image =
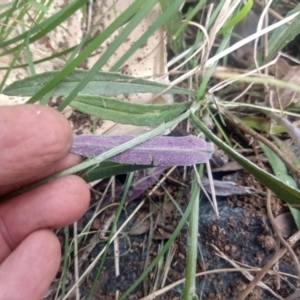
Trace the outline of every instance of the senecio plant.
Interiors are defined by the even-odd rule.
[[[63,100],[57,109],[61,111],[69,105],[79,111],[106,120],[138,126],[147,126],[153,129],[140,136],[102,136],[84,135],[75,137],[71,151],[88,158],[80,164],[63,171],[16,192],[21,193],[44,183],[66,175],[77,173],[88,182],[118,174],[128,173],[137,170],[156,166],[195,165],[189,202],[178,225],[159,253],[136,281],[119,299],[126,299],[135,288],[149,273],[167,251],[189,218],[189,237],[185,287],[183,295],[184,300],[197,300],[195,289],[195,275],[197,255],[198,215],[200,187],[198,183],[203,171],[203,164],[209,160],[214,150],[214,144],[224,151],[276,195],[288,203],[291,208],[299,208],[300,193],[297,188],[289,185],[282,179],[266,172],[238,153],[209,130],[199,116],[204,111],[216,111],[216,102],[206,100],[205,92],[211,75],[220,59],[236,49],[228,46],[229,39],[233,26],[246,16],[252,7],[253,1],[229,1],[216,1],[216,6],[207,23],[208,38],[201,34],[196,38],[194,46],[189,53],[193,57],[194,52],[207,43],[201,64],[202,70],[206,70],[197,91],[174,86],[170,87],[153,81],[137,78],[116,73],[134,52],[146,42],[148,38],[164,23],[168,31],[174,29],[174,24],[167,24],[168,20],[175,20],[174,16],[178,16],[183,0],[135,0],[127,9],[99,34],[92,38],[87,34],[78,45],[56,54],[48,59],[70,54],[61,70],[35,75],[13,83],[2,90],[5,80],[1,84],[2,93],[11,96],[26,96],[31,97],[27,103],[36,103],[47,104],[50,96],[62,96]],[[7,77],[23,48],[29,49],[28,45],[45,36],[89,1],[87,0],[73,0],[54,15],[33,25],[29,30],[25,29],[19,36],[0,42],[0,47],[9,53],[14,53],[14,60],[7,72]],[[108,72],[99,72],[110,58],[141,21],[159,1],[164,10],[158,20],[144,32],[128,52],[123,55]],[[144,93],[166,93],[185,95],[192,101],[162,105],[143,105],[119,101],[113,97],[119,94]],[[189,118],[197,132],[206,137],[207,141],[194,136],[178,137],[170,137],[160,136],[168,129]],[[118,31],[122,32],[110,44],[107,49],[88,71],[76,69],[113,34]],[[298,28],[299,17],[292,15],[277,24],[291,23],[285,29],[273,34],[274,42],[282,48],[286,45],[291,28]],[[189,21],[208,2],[201,0],[186,17]],[[177,22],[180,26],[176,32],[168,34],[177,39],[186,27],[180,14]],[[208,58],[216,36],[222,37],[215,56]],[[183,75],[182,80],[199,76],[199,66]],[[65,289],[61,298],[66,299],[86,276],[85,271],[73,287],[64,295]],[[13,7],[7,11],[7,19],[12,15],[19,1],[15,1]],[[234,79],[254,82],[254,78],[239,77]],[[250,36],[244,44],[254,40],[259,36]],[[28,61],[31,70],[36,62]],[[270,27],[264,29],[265,33],[275,29]],[[94,267],[101,255],[92,262]],[[243,46],[243,41],[238,41],[239,46]],[[179,41],[178,45],[182,47],[183,42]],[[128,181],[133,178],[130,173]],[[255,81],[265,84],[269,82]]]
[[[114,73],[97,72],[92,81],[87,83],[83,91],[95,93],[91,95],[80,94],[73,99],[70,105],[80,111],[91,115],[121,123],[142,126],[158,126],[141,136],[129,136],[81,135],[75,137],[71,151],[89,158],[80,164],[43,180],[25,189],[27,190],[54,179],[71,174],[80,172],[86,181],[91,181],[117,174],[122,174],[143,168],[158,166],[189,165],[197,165],[207,162],[210,158],[214,151],[214,143],[222,149],[276,194],[290,204],[295,206],[299,203],[300,195],[299,191],[287,185],[279,179],[261,169],[235,151],[211,132],[198,117],[201,106],[201,103],[186,102],[177,104],[157,105],[143,105],[124,102],[109,97],[115,94],[135,92],[159,93],[165,90],[167,86],[155,82]],[[195,271],[197,252],[198,213],[200,189],[194,173],[192,184],[190,201],[176,229],[158,255],[146,269],[139,279],[122,295],[121,299],[125,299],[148,274],[166,252],[190,217],[189,226],[189,237],[190,241],[188,251],[186,277],[185,300],[196,299],[195,288]],[[49,72],[15,82],[4,89],[3,93],[7,95],[32,96],[50,82],[60,72]],[[208,142],[195,136],[175,137],[160,136],[165,130],[188,118],[191,120],[197,129],[213,142]],[[80,71],[76,70],[61,81],[56,87],[53,94],[57,96],[68,95],[74,87],[82,81],[89,71]],[[168,92],[196,96],[195,92],[173,86]],[[198,165],[197,172],[202,173],[202,165]],[[24,192],[21,188],[17,193]],[[106,160],[111,163],[103,164]]]

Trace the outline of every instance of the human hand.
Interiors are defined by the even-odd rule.
[[[0,204],[0,299],[11,300],[16,299],[29,300],[42,299],[49,287],[58,270],[60,264],[61,250],[59,241],[51,229],[65,226],[80,218],[87,209],[90,197],[88,186],[81,178],[72,175],[51,182]],[[72,143],[72,131],[67,121],[57,111],[43,106],[33,105],[23,105],[21,106],[4,106],[0,108],[0,196],[23,186],[67,168],[80,162],[80,156],[68,153]]]

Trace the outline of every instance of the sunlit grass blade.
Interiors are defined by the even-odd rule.
[[[169,6],[163,13],[148,29],[134,44],[113,66],[110,70],[111,71],[117,71],[133,54],[136,51],[143,45],[154,32],[175,14],[178,10],[180,6],[184,1],[182,0],[175,0],[177,1],[172,1],[172,2]]]
[[[63,8],[57,13],[39,24],[34,26],[30,30],[30,34],[32,35],[37,32],[39,32],[35,35],[30,37],[29,42],[32,43],[37,40],[44,36],[72,15],[76,11],[85,4],[89,0],[75,0]],[[3,48],[26,39],[29,30],[9,40],[4,41],[0,44],[0,48]],[[9,50],[14,51],[17,47],[17,46]],[[3,52],[0,56],[2,56],[7,53]]]
[[[126,40],[129,35],[136,27],[140,22],[149,12],[154,6],[158,0],[149,0],[146,2],[137,0],[129,7],[128,7],[126,11],[121,14],[120,18],[128,13],[132,16],[127,24],[120,34],[117,37],[109,46],[106,50],[87,73],[85,76],[76,86],[60,105],[57,110],[63,110],[77,95],[90,81],[101,68],[105,65],[108,60],[122,44]],[[134,9],[130,8],[135,5],[138,7],[140,6],[140,2],[143,2],[139,10],[139,14],[131,14]],[[111,27],[113,23],[107,28],[107,29]]]
[[[252,8],[253,4],[253,0],[248,0],[246,3],[238,13],[219,31],[218,34],[222,34],[226,32],[231,28],[243,20],[247,15]]]
[[[137,0],[129,7],[98,36],[89,44],[86,47],[79,55],[66,65],[62,69],[56,76],[52,79],[31,98],[27,103],[34,103],[59,84],[61,80],[69,74],[93,52],[109,37],[120,27],[130,20],[136,13],[140,8],[143,3],[142,0]],[[83,82],[83,85],[77,85],[77,89],[73,89],[73,91],[60,107],[59,109],[62,110],[77,94],[93,77],[100,69],[99,63],[94,65],[94,66],[84,78],[81,82]],[[106,58],[103,54],[100,61],[102,65],[106,62]],[[114,53],[110,53],[111,56]]]
[[[2,79],[0,86],[0,92],[1,92],[10,73],[15,63],[19,58],[21,52],[22,52],[24,45],[25,44],[22,44],[18,46],[18,49],[14,55],[12,61],[11,61],[9,66],[6,72],[4,77]]]

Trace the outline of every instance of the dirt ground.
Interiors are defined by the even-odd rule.
[[[218,203],[220,218],[216,218],[209,202],[203,197],[200,205],[199,246],[197,273],[214,269],[216,273],[197,278],[196,291],[200,299],[237,299],[238,295],[245,289],[249,282],[240,272],[219,272],[218,269],[233,268],[230,263],[218,255],[215,247],[230,259],[238,263],[255,268],[261,268],[278,252],[281,247],[274,233],[266,212],[266,196],[250,194],[218,198]],[[119,238],[119,261],[120,275],[116,277],[115,273],[114,250],[111,246],[92,299],[115,299],[117,293],[121,294],[126,291],[143,272],[147,255],[148,231],[143,234],[135,235],[127,235],[136,220],[132,220],[125,229],[123,237]],[[290,255],[286,254],[263,279],[264,283],[280,297],[276,297],[261,287],[256,287],[246,299],[274,299],[285,298],[292,294],[299,288],[297,279],[277,274],[281,272],[296,275]],[[184,228],[174,243],[174,255],[167,274],[165,286],[184,278],[186,261],[187,245],[187,228]],[[138,286],[128,299],[140,299],[152,291],[149,287],[153,286],[157,270],[153,270],[144,282]],[[187,188],[175,184],[171,180],[167,180],[166,185],[175,199],[177,193],[183,193],[179,203],[183,211],[186,206],[189,192]],[[173,228],[178,224],[180,218],[174,214],[172,217],[168,216],[164,222],[156,225],[153,232],[160,232],[162,238],[168,236],[168,229]],[[251,176],[239,170],[236,177],[239,184],[251,186],[263,192],[263,187]],[[181,299],[184,284],[180,284],[155,299]],[[119,226],[136,207],[140,202],[143,196],[127,204],[126,209],[122,214],[119,222]],[[276,198],[272,197],[272,206],[277,215],[287,211],[286,205]],[[156,239],[151,242],[149,257],[150,262],[157,255],[162,239]],[[82,295],[88,295],[96,272],[92,272],[81,287]],[[99,242],[82,266],[84,270],[101,250],[103,245]],[[164,191],[160,188],[151,200],[160,205],[163,198]],[[108,210],[98,219],[102,223],[109,218],[114,210]],[[142,208],[142,212],[148,212],[151,208],[149,199]],[[183,175],[180,167],[173,176],[178,179]],[[290,235],[297,230],[293,224],[290,228]],[[294,249],[298,255],[300,251],[299,242]],[[103,189],[104,182],[98,187]],[[185,181],[188,185],[190,179]]]

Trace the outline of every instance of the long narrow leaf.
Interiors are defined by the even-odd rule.
[[[168,87],[166,85],[149,80],[141,79],[116,73],[102,72],[97,72],[91,81],[85,86],[81,92],[81,94],[110,96],[123,93],[127,94],[134,93],[159,93]],[[50,81],[52,81],[61,72],[57,71],[53,71],[51,72],[47,72],[26,78],[15,82],[5,88],[3,92],[4,94],[12,96],[31,96],[38,92],[42,88]],[[54,96],[63,96],[68,95],[85,76],[89,72],[82,70],[76,70],[68,75],[59,83],[55,86]],[[185,94],[193,95],[196,93],[190,90],[175,87],[169,90],[170,93]]]
[[[194,136],[178,137],[174,137],[158,136],[160,137],[155,137],[143,143],[125,151],[111,158],[109,160],[121,163],[160,166],[187,165],[191,165],[208,161],[214,151],[214,147],[212,143],[208,143]],[[97,156],[105,152],[129,141],[133,139],[135,136],[124,135],[120,136],[98,135],[82,135],[80,136],[75,136],[71,152],[90,157]]]
[[[296,189],[297,189],[297,184],[291,175],[289,174],[287,169],[285,165],[282,161],[270,148],[263,144],[263,143],[259,142],[260,145],[265,154],[266,155],[275,175],[288,185]],[[298,229],[300,229],[300,211],[290,206],[290,210],[292,214]]]
[[[277,55],[280,50],[282,49],[299,34],[300,30],[299,23],[300,25],[300,14],[294,19],[293,19],[289,25],[284,25],[274,30],[268,43],[269,53],[268,57],[265,60],[265,62],[270,61],[273,57]],[[300,12],[300,4],[299,4],[286,16],[292,15],[293,13]]]
[[[144,105],[126,102],[110,98],[95,96],[87,96],[83,95],[75,98],[70,105],[80,111],[87,114],[98,117],[105,120],[109,120],[123,124],[129,124],[137,126],[154,126],[170,120],[189,108],[192,102],[186,102],[177,104],[163,105]]]

